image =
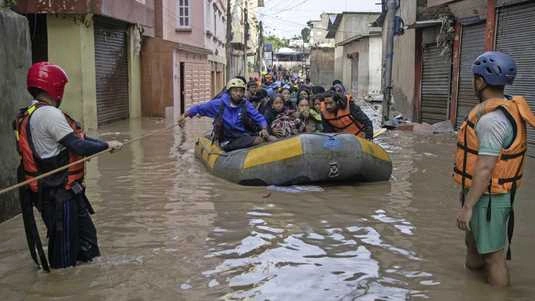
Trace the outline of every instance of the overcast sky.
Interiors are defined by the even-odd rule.
[[[265,8],[258,8],[258,18],[263,21],[265,35],[270,35],[274,34],[280,37],[290,38],[296,35],[300,36],[301,29],[306,26],[306,22],[310,20],[317,20],[322,12],[337,13],[344,11],[354,11],[379,12],[381,9],[380,5],[375,5],[381,0],[265,0]]]

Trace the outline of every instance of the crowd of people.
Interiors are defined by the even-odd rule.
[[[281,139],[304,133],[348,133],[369,140],[373,139],[373,124],[352,98],[346,91],[341,81],[337,80],[333,81],[332,87],[327,90],[321,86],[312,86],[309,81],[300,81],[298,77],[287,77],[281,80],[275,81],[273,75],[269,73],[263,76],[262,81],[252,78],[248,81],[244,78],[238,77],[231,79],[223,90],[211,100],[191,107],[186,112],[179,120],[179,125],[183,126],[187,117],[209,117],[214,119],[213,141],[217,141],[224,151],[231,151]]]

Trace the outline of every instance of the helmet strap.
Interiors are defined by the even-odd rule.
[[[484,90],[488,87],[487,83],[483,81],[485,86],[480,89],[476,90],[476,93],[480,103],[484,101],[483,94]]]

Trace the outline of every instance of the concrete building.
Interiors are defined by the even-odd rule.
[[[253,75],[258,76],[260,64],[259,60],[263,57],[258,52],[263,46],[261,40],[261,29],[257,18],[258,0],[230,0],[231,6],[231,23],[232,33],[230,57],[228,59],[228,64],[230,64],[230,78],[238,75],[246,77]]]
[[[311,47],[330,47],[334,48],[335,44],[334,38],[327,38],[328,28],[330,24],[334,23],[334,19],[336,18],[336,14],[330,13],[322,13],[319,20],[312,20],[307,23],[311,29],[309,43]]]
[[[12,127],[12,122],[20,109],[28,105],[31,97],[26,91],[26,75],[31,63],[31,53],[30,34],[27,19],[9,9],[3,8],[4,2],[0,0],[0,36],[7,47],[0,47],[0,79],[0,94],[2,98],[0,105],[0,151],[2,155],[0,159],[0,187],[4,188],[17,183],[17,170],[20,160],[15,144],[15,139]],[[20,212],[18,188],[10,192],[0,195],[0,223]]]
[[[445,119],[449,119],[457,128],[463,120],[472,107],[479,102],[473,95],[471,65],[475,58],[484,51],[495,50],[507,53],[515,59],[518,68],[517,76],[513,85],[507,88],[506,94],[513,95],[522,95],[527,99],[531,107],[535,109],[535,89],[533,85],[535,78],[532,71],[535,58],[532,42],[535,38],[535,2],[524,0],[464,0],[460,1],[428,0],[426,10],[441,10],[446,12],[452,21],[453,33],[451,40],[451,54],[450,59],[451,67],[449,97]],[[426,62],[424,57],[423,64],[424,66],[421,79],[422,93],[418,100],[419,107],[424,114],[429,98],[425,97],[423,88],[426,83],[425,76],[425,66]],[[535,131],[528,127],[528,143],[532,145],[528,149],[528,155],[535,156]]]
[[[208,56],[216,53],[206,48],[205,11],[205,1],[181,0],[155,0],[154,9],[155,32],[154,37],[149,37],[144,40],[142,51],[143,89],[143,114],[147,116],[159,116],[173,119],[184,113],[186,108],[192,104],[206,100],[211,97],[212,86],[211,75],[213,64],[209,63]],[[215,3],[217,8],[222,8]]]
[[[273,65],[275,69],[281,68],[288,71],[290,73],[288,74],[297,73],[302,75],[306,74],[306,65],[308,54],[300,50],[296,50],[289,48],[283,47],[274,53],[274,58]]]
[[[401,36],[397,36],[394,41],[394,54],[392,76],[392,106],[394,110],[402,113],[406,119],[413,120],[415,116],[416,78],[416,70],[419,66],[416,61],[416,32],[415,28],[409,26]],[[397,11],[397,15],[402,18],[406,25],[415,24],[416,20],[418,5],[423,1],[400,1],[400,6]],[[378,20],[377,24],[385,28],[392,25],[387,22],[383,22],[386,11],[386,0],[382,0],[383,4],[383,12]],[[383,31],[383,65],[386,54],[384,51],[384,47],[386,39],[385,35],[386,31]]]
[[[380,13],[358,12],[344,12],[337,15],[334,21],[329,27],[326,38],[334,38],[335,42],[334,59],[335,59],[333,79],[337,79],[341,80],[346,88],[354,97],[361,98],[365,98],[371,96],[376,96],[381,93],[382,45],[381,28],[370,26],[377,18]]]
[[[310,49],[310,79],[312,84],[315,85],[322,86],[327,89],[331,86],[334,78],[334,69],[335,61],[334,48],[330,47],[315,47]]]
[[[205,0],[205,47],[212,52],[208,55],[208,59],[210,66],[210,80],[211,96],[215,96],[225,85],[225,79],[226,57],[225,49],[226,37],[226,3],[222,0]]]
[[[66,88],[62,108],[83,124],[85,128],[95,129],[98,125],[120,119],[141,117],[140,62],[140,51],[143,34],[150,36],[153,32],[153,1],[106,0],[96,1],[33,1],[19,0],[15,8],[16,11],[26,15],[32,29],[31,36],[33,61],[47,60],[62,66],[69,75],[70,81]]]

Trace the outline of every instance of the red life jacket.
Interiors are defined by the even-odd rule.
[[[347,102],[345,108],[340,108],[336,113],[332,113],[326,110],[325,106],[323,102],[321,104],[321,108],[322,118],[329,124],[333,127],[336,132],[342,132],[352,134],[356,136],[361,138],[365,138],[365,133],[363,132],[364,126],[351,115],[350,104],[351,101],[347,97]]]
[[[15,131],[18,151],[21,158],[21,166],[24,174],[25,180],[29,180],[33,179],[40,174],[59,167],[64,164],[55,164],[49,165],[44,171],[42,164],[43,159],[39,158],[33,144],[30,128],[30,119],[33,113],[41,107],[49,105],[41,102],[37,102],[28,107],[21,110],[17,116],[15,123]],[[85,163],[80,163],[70,167],[64,172],[63,176],[65,180],[63,184],[65,189],[70,190],[76,182],[82,182],[85,172]],[[60,153],[57,157],[45,160],[49,162],[58,162],[71,163],[82,159],[82,157],[70,151],[66,150]],[[67,114],[63,113],[68,123],[71,127],[78,138],[85,139],[85,134],[77,122]],[[39,185],[38,181],[33,181],[28,185],[33,192],[38,192]]]

